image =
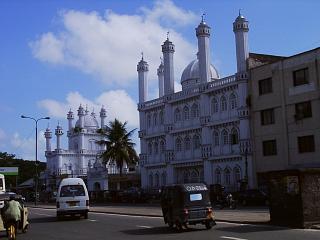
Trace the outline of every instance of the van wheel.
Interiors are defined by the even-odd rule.
[[[87,211],[84,215],[84,218],[87,219],[88,219],[88,213]]]
[[[177,220],[175,226],[176,224],[176,228],[179,232],[183,230],[182,224],[178,221]]]

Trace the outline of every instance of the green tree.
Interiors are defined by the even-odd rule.
[[[126,128],[127,122],[122,123],[117,119],[113,120],[115,121],[110,121],[106,129],[105,133],[102,134],[106,136],[106,140],[99,141],[100,144],[106,145],[107,149],[101,156],[105,164],[109,162],[115,162],[117,166],[120,170],[120,176],[122,175],[122,171],[123,163],[132,164],[137,163],[139,159],[137,154],[134,148],[135,144],[131,138],[132,135],[136,129],[134,129],[128,132]]]

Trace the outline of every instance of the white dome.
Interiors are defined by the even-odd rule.
[[[85,115],[84,118],[84,128],[89,129],[95,129],[99,128],[99,126],[98,122],[94,116],[90,115]],[[76,127],[80,127],[80,123],[78,119],[75,125]]]
[[[196,60],[194,60],[189,64],[187,66],[184,70],[181,77],[181,84],[186,81],[189,80],[193,80],[198,79],[200,78],[199,67],[199,62],[197,58]],[[211,64],[210,65],[210,80],[219,79],[219,76],[218,72],[215,67]]]

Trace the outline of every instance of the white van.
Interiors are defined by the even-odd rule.
[[[57,218],[59,219],[65,215],[74,215],[79,214],[86,219],[88,218],[89,206],[89,197],[87,189],[84,182],[81,178],[66,178],[61,181],[59,186],[56,203],[57,207]]]

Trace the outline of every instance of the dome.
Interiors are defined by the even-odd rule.
[[[193,80],[198,79],[200,78],[199,67],[199,63],[198,58],[197,60],[193,60],[184,70],[181,77],[181,84],[186,81],[189,80]],[[211,64],[210,65],[210,77],[212,80],[215,79],[219,79],[219,75],[218,72],[215,67]]]
[[[84,116],[84,128],[89,129],[95,129],[99,128],[99,126],[98,122],[94,116],[92,115],[88,115],[88,114]],[[75,125],[76,127],[80,127],[80,122],[78,119]]]

